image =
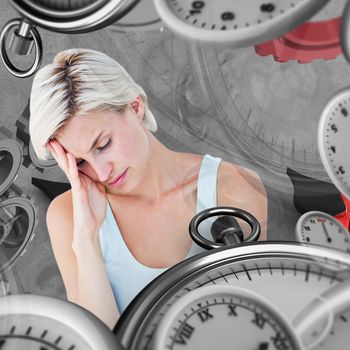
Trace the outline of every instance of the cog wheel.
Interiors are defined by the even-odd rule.
[[[0,195],[5,192],[16,178],[21,165],[22,159],[22,149],[18,142],[10,138],[12,134],[8,129],[2,126],[0,129]]]
[[[277,62],[286,62],[294,59],[300,63],[308,63],[318,59],[323,59],[327,60],[334,59],[342,53],[340,38],[341,17],[337,17],[332,19],[315,22],[306,22],[290,32],[274,39],[255,46],[256,53],[261,56],[267,56],[272,55]]]
[[[0,196],[0,247],[2,251],[2,259],[0,262],[0,272],[1,272],[13,266],[16,261],[24,254],[30,241],[34,238],[35,228],[37,225],[37,211],[30,197],[24,194],[20,188],[14,184],[11,184],[7,190],[2,194]]]
[[[0,246],[1,250],[0,269],[0,273],[14,264],[17,259],[24,254],[28,243],[34,236],[34,231],[36,224],[36,210],[29,196],[25,195],[21,189],[13,183],[16,179],[22,162],[22,148],[18,142],[12,139],[12,133],[6,127],[1,127],[0,130]]]
[[[17,120],[15,124],[16,128],[16,140],[22,144],[23,154],[23,160],[22,165],[26,167],[33,166],[37,170],[43,173],[45,169],[50,168],[57,166],[56,162],[53,158],[49,160],[44,161],[39,159],[36,155],[34,151],[33,147],[30,141],[29,127],[30,107],[30,103],[28,99],[28,102],[20,117]]]

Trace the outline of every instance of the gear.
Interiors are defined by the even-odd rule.
[[[14,264],[25,252],[29,243],[34,237],[38,214],[36,209],[30,197],[24,194],[22,190],[15,184],[11,184],[7,190],[0,195],[0,248],[4,251],[5,261],[1,261],[0,268],[0,272],[6,270]]]
[[[334,59],[342,53],[342,50],[340,44],[340,33],[341,17],[337,17],[332,19],[318,22],[307,22],[294,29],[294,30],[274,39],[255,46],[255,52],[261,56],[272,55],[277,62],[286,62],[292,60],[296,60],[300,63],[308,63],[318,59],[325,59],[327,60]]]
[[[16,178],[18,174],[19,169],[21,165],[22,157],[22,149],[20,145],[14,140],[10,139],[11,135],[10,131],[4,127],[0,127],[0,177],[1,181],[0,186],[0,195],[5,192]]]
[[[345,210],[342,212],[334,216],[349,232],[350,230],[350,200],[342,194],[340,194],[345,206]]]
[[[22,148],[18,142],[12,139],[12,135],[11,131],[4,127],[0,127],[0,175],[1,180],[0,187],[0,247],[3,252],[2,257],[4,259],[0,261],[0,272],[11,267],[18,258],[23,255],[26,249],[28,242],[33,238],[36,225],[37,212],[29,196],[25,195],[21,189],[13,183],[17,177],[22,161]]]

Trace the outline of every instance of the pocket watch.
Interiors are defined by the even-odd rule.
[[[329,177],[338,189],[346,198],[350,199],[350,158],[349,137],[348,133],[350,129],[350,89],[348,86],[331,97],[323,109],[319,120],[318,131],[318,146],[321,159]]]
[[[287,319],[287,323],[293,325],[291,333],[286,328],[266,337],[257,335],[262,330],[249,324],[249,332],[239,335],[240,343],[236,345],[237,349],[297,349],[297,343],[287,342],[288,335],[294,332],[295,337],[300,339],[301,346],[307,348],[312,345],[316,349],[326,342],[330,348],[345,347],[350,340],[349,333],[341,320],[348,318],[349,303],[341,301],[335,302],[330,296],[345,295],[334,291],[347,289],[350,276],[350,256],[346,253],[318,246],[291,242],[247,242],[232,246],[225,246],[213,249],[183,261],[166,271],[143,289],[122,314],[114,330],[124,347],[129,350],[140,349],[156,350],[159,344],[174,345],[176,341],[185,342],[182,349],[190,349],[191,339],[196,339],[196,334],[214,334],[211,345],[219,350],[228,349],[220,346],[221,341],[227,334],[221,334],[218,328],[222,324],[226,333],[227,314],[216,305],[215,300],[222,302],[227,312],[230,308],[231,299],[227,295],[223,296],[214,289],[223,286],[246,289],[260,296],[246,308],[248,300],[232,298],[233,307],[237,312],[237,324],[255,320],[266,310],[267,314],[263,319],[272,318],[269,325],[264,321],[263,331],[272,330],[274,324],[284,325],[279,321],[278,314]],[[267,301],[266,305],[272,305],[271,311],[278,309],[277,313],[270,312],[257,301],[259,297]],[[320,320],[312,316],[320,310],[313,305],[318,302],[323,307]],[[312,314],[305,315],[304,309],[313,310]],[[274,343],[273,337],[278,337],[281,342]],[[251,348],[250,339],[257,340]],[[208,321],[201,322],[201,316]],[[250,313],[255,306],[257,311]],[[175,330],[172,322],[176,323]],[[338,306],[333,309],[331,305]]]
[[[12,295],[0,297],[0,346],[1,350],[33,349],[48,350],[116,350],[121,349],[120,345],[115,337],[105,324],[90,312],[75,304],[65,301],[45,296],[26,294]]]
[[[225,0],[209,1],[203,0],[197,1],[175,0],[154,0],[157,11],[164,22],[173,32],[185,38],[207,42],[222,43],[228,44],[232,47],[239,47],[257,44],[276,37],[290,30],[300,24],[304,22],[324,6],[330,0],[283,0],[275,1],[257,0],[235,1]]]
[[[326,213],[319,211],[311,211],[302,215],[297,222],[295,230],[297,241],[322,245],[330,248],[342,250],[350,254],[350,237],[349,233],[341,223],[334,217]]]

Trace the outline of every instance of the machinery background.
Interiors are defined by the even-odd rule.
[[[300,215],[293,203],[293,185],[286,173],[288,168],[320,180],[329,181],[318,154],[317,145],[317,124],[322,108],[330,96],[350,83],[350,67],[342,55],[330,60],[316,60],[302,65],[295,59],[284,63],[276,62],[272,56],[263,57],[257,54],[254,47],[233,49],[193,43],[182,40],[165,28],[155,12],[151,0],[142,0],[133,11],[116,23],[94,32],[74,35],[54,33],[38,27],[43,43],[43,65],[50,63],[57,52],[68,48],[85,47],[102,51],[119,61],[140,85],[144,87],[158,122],[159,130],[156,135],[164,144],[173,149],[204,154],[208,153],[257,171],[265,183],[269,201],[268,239],[294,240],[294,227]],[[11,269],[18,274],[24,292],[54,296],[58,298],[65,298],[64,287],[51,249],[45,221],[45,214],[51,199],[49,195],[32,184],[33,178],[61,182],[67,182],[62,172],[51,164],[42,164],[35,160],[28,143],[27,123],[28,119],[28,101],[33,77],[18,79],[12,75],[0,64],[0,126],[10,130],[7,138],[16,141],[21,146],[23,159],[15,181],[16,186],[28,197],[35,208],[35,224],[29,234],[33,240],[26,246],[25,253],[12,264]],[[341,15],[346,0],[333,0],[313,20],[334,18]],[[4,24],[8,19],[19,17],[18,13],[5,1],[1,3],[0,23]],[[30,66],[32,57],[23,59],[13,55],[12,60],[20,67]]]

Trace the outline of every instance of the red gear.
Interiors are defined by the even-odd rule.
[[[345,206],[345,210],[342,212],[338,214],[334,215],[334,216],[340,223],[344,225],[347,230],[350,231],[350,200],[342,194],[341,193],[341,197],[343,201]]]
[[[274,39],[264,43],[255,46],[256,53],[262,56],[274,55],[274,60],[280,62],[286,62],[290,60],[296,60],[300,63],[308,63],[317,59],[334,59],[342,53],[340,42],[340,33],[341,17],[336,17],[336,18],[328,20],[316,22],[307,22],[299,26],[292,31]]]

